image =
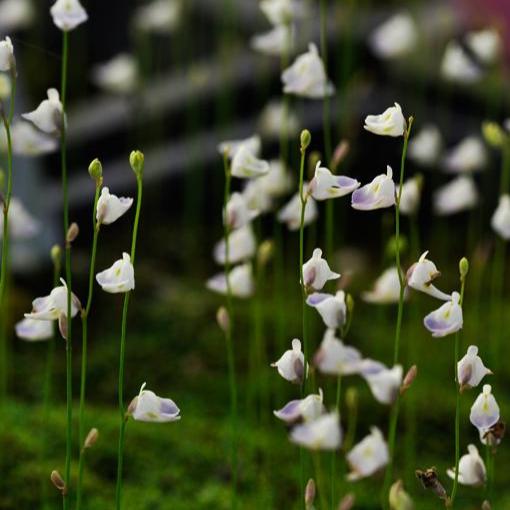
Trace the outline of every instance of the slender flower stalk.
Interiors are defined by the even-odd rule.
[[[49,339],[46,359],[46,363],[43,386],[43,426],[42,437],[41,462],[45,459],[48,453],[48,443],[49,417],[50,405],[52,396],[54,359],[57,330],[55,322],[53,325],[53,337]],[[51,251],[51,256],[53,263],[53,288],[58,286],[61,273],[61,248],[56,244]],[[46,475],[41,481],[41,489],[43,505],[43,509],[46,510],[49,508],[48,496],[48,486]]]
[[[399,358],[400,341],[405,293],[405,289],[406,285],[405,278],[401,265],[400,254],[400,203],[404,181],[405,165],[408,144],[414,117],[410,117],[404,133],[404,139],[401,160],[399,186],[395,203],[395,241],[396,245],[395,254],[400,287],[397,319],[394,342],[394,346],[393,365],[398,364]],[[385,475],[382,497],[384,508],[387,508],[388,504],[387,494],[393,477],[393,467],[396,433],[400,403],[398,394],[393,406],[390,421],[388,437],[389,449],[389,460]]]
[[[460,331],[455,332],[454,353],[454,365],[455,383],[456,399],[455,422],[455,473],[454,482],[450,499],[451,505],[453,509],[458,486],[459,465],[460,455],[460,398],[461,390],[460,383],[458,379],[458,374],[457,365],[459,360],[460,346]],[[467,258],[462,258],[459,264],[460,279],[461,287],[459,305],[462,306],[464,300],[465,282],[467,274],[469,270],[469,264]]]
[[[3,204],[3,231],[0,276],[0,308],[2,312],[0,319],[2,322],[6,320],[6,308],[5,303],[6,289],[8,277],[9,251],[9,223],[8,218],[10,205],[12,194],[12,182],[13,154],[11,132],[11,126],[14,114],[17,74],[14,56],[13,57],[10,71],[11,85],[11,94],[8,114],[4,111],[3,104],[0,103],[1,116],[6,134],[7,144],[7,178],[5,194],[2,198]],[[7,340],[5,324],[0,324],[0,403],[4,402],[7,392]]]
[[[93,238],[89,272],[88,295],[85,308],[81,311],[82,331],[82,352],[81,369],[80,392],[79,415],[79,443],[80,447],[78,475],[76,494],[76,510],[80,510],[82,498],[82,485],[83,479],[84,461],[86,449],[84,445],[85,436],[86,432],[84,414],[86,391],[87,369],[88,324],[88,317],[90,313],[92,302],[94,284],[95,266],[98,240],[100,228],[100,222],[96,220],[97,206],[100,194],[102,182],[102,177],[98,177],[95,182],[96,185],[95,190],[92,219],[93,229]]]
[[[127,422],[127,418],[124,400],[124,380],[127,320],[131,291],[127,291],[124,296],[122,316],[119,363],[118,386],[118,399],[120,419],[120,425],[117,462],[116,500],[115,509],[120,510],[122,505],[122,491],[123,461],[125,438],[125,430]],[[142,201],[143,185],[144,155],[139,151],[133,151],[130,156],[130,163],[136,177],[137,185],[137,199],[135,217],[133,227],[130,260],[134,268],[135,261],[136,249]]]
[[[331,483],[330,481],[331,492],[330,509],[334,510],[338,501],[337,498],[337,486],[336,482],[337,478],[336,469],[337,452],[333,451],[331,454],[331,462],[330,473]],[[336,387],[335,408],[337,412],[340,412],[341,388],[342,386],[342,378],[340,374],[337,378]]]
[[[226,297],[229,320],[229,326],[225,332],[229,378],[231,435],[231,464],[232,486],[232,507],[234,510],[237,506],[237,450],[238,422],[237,399],[238,401],[235,362],[235,355],[232,334],[233,313],[232,294],[231,284],[229,276],[230,272],[230,229],[226,221],[224,222],[225,252],[225,270],[227,290]],[[227,205],[230,199],[231,187],[231,171],[227,155],[225,153],[224,158],[224,170],[225,178],[223,210],[224,218],[227,218]]]

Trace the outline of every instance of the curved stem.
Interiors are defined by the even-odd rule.
[[[226,154],[224,157],[224,169],[225,179],[223,209],[225,246],[225,270],[227,289],[227,307],[229,318],[229,325],[226,329],[225,334],[227,352],[228,374],[229,382],[231,422],[231,457],[232,491],[232,507],[234,510],[237,506],[237,442],[237,388],[235,364],[235,355],[232,337],[233,311],[231,282],[230,281],[230,228],[226,220],[227,216],[227,205],[230,199],[231,183],[231,173],[229,164]]]
[[[124,402],[124,380],[125,362],[126,344],[127,322],[128,313],[131,291],[125,293],[124,298],[122,316],[119,361],[118,390],[118,400],[120,420],[119,440],[118,444],[117,461],[116,500],[115,506],[116,510],[120,510],[122,505],[123,455],[124,457],[125,431],[127,420]],[[137,201],[136,210],[133,228],[131,252],[131,262],[134,267],[135,263],[136,247],[142,200],[143,184],[142,171],[137,176]]]
[[[98,238],[100,229],[100,225],[96,220],[97,205],[101,188],[100,179],[96,183],[96,187],[94,199],[92,222],[93,226],[93,239],[90,264],[89,269],[89,279],[88,294],[86,306],[82,313],[82,355],[80,389],[79,418],[79,443],[80,447],[78,475],[76,494],[76,510],[80,510],[82,498],[82,488],[85,452],[87,450],[82,446],[85,439],[85,425],[84,414],[86,391],[87,369],[88,326],[88,317],[91,309],[94,285],[94,277]]]

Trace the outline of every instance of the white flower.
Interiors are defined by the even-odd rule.
[[[456,82],[469,84],[479,81],[482,76],[482,70],[469,56],[463,48],[456,41],[452,41],[447,44],[441,65],[441,74],[445,79]]]
[[[233,296],[240,298],[248,298],[253,294],[254,286],[251,264],[248,263],[234,267],[229,273],[229,277],[230,289]],[[208,280],[206,285],[208,289],[221,294],[227,294],[227,281],[225,273],[219,273]]]
[[[79,25],[87,21],[88,17],[87,13],[78,0],[57,0],[51,8],[50,11],[54,24],[63,31],[71,31]]]
[[[229,235],[229,263],[234,264],[251,258],[254,256],[256,249],[256,240],[250,224],[248,224],[243,227],[233,231]],[[226,243],[224,238],[215,245],[213,252],[213,256],[216,263],[225,265],[226,261]]]
[[[275,101],[273,100],[268,103],[261,112],[258,123],[261,134],[269,138],[274,138],[278,139],[281,136],[291,137],[297,134],[299,130],[299,120],[294,111],[289,111],[289,109],[285,107],[281,101]]]
[[[277,198],[288,193],[292,186],[292,177],[280,160],[271,160],[269,162],[270,168],[268,173],[258,178],[256,181],[261,187],[262,191],[271,197]]]
[[[155,422],[160,423],[180,420],[180,411],[176,404],[170,399],[158,397],[153,391],[145,390],[146,382],[141,387],[139,395],[133,401],[129,406],[131,415],[135,420],[145,422]]]
[[[400,284],[397,267],[390,267],[383,272],[377,279],[374,284],[373,289],[362,293],[362,299],[368,303],[383,304],[397,303],[400,298]]]
[[[447,301],[450,300],[450,296],[436,288],[432,283],[440,274],[435,264],[431,260],[427,259],[428,251],[425,251],[420,257],[417,263],[413,264],[409,269],[406,276],[408,286],[418,291],[423,292],[439,299]]]
[[[15,331],[18,338],[29,341],[41,341],[51,339],[53,336],[53,322],[48,320],[37,320],[29,318],[24,318],[15,325]]]
[[[98,223],[107,225],[113,223],[128,211],[133,202],[133,198],[119,197],[109,193],[109,187],[102,187],[101,194],[98,200],[96,214],[96,219]]]
[[[136,59],[131,55],[123,53],[114,57],[107,62],[94,66],[92,73],[92,80],[97,86],[109,92],[120,94],[129,94],[135,91],[139,83],[138,66]]]
[[[336,175],[332,174],[328,168],[320,166],[322,162],[318,161],[316,165],[314,177],[309,184],[309,191],[312,197],[317,200],[323,200],[341,197],[346,195],[352,192],[360,186],[360,182],[355,179],[349,177]]]
[[[444,158],[443,165],[448,173],[472,173],[483,169],[487,163],[488,155],[484,144],[480,138],[476,136],[468,136],[452,149],[448,153]]]
[[[40,231],[40,224],[26,209],[22,202],[15,197],[13,197],[10,202],[8,219],[10,236],[14,239],[26,239],[34,237]],[[3,224],[4,220],[3,207],[0,207],[0,240],[3,236]]]
[[[302,208],[299,193],[296,193],[291,199],[278,213],[277,217],[278,221],[285,223],[290,230],[296,230],[300,229],[301,213]],[[304,218],[304,224],[305,226],[315,221],[318,215],[317,205],[313,198],[308,197],[306,203]],[[307,185],[305,185],[303,191],[304,194],[306,194]]]
[[[305,376],[305,364],[304,355],[301,349],[301,343],[299,339],[292,339],[292,349],[285,352],[277,362],[271,364],[272,367],[276,367],[280,375],[286,380],[297,384],[301,384]]]
[[[0,31],[3,33],[11,32],[28,27],[34,18],[34,6],[30,0],[3,0],[0,4]]]
[[[460,296],[458,292],[453,292],[451,296],[451,300],[445,303],[437,309],[426,315],[423,321],[425,328],[431,332],[433,337],[443,337],[459,331],[463,325],[463,316],[461,304],[459,304]]]
[[[375,54],[381,58],[386,59],[398,58],[408,54],[416,47],[418,28],[410,15],[406,13],[399,13],[387,20],[374,31],[370,38],[370,45]]]
[[[500,237],[506,241],[510,239],[510,195],[506,194],[502,194],[499,199],[499,203],[497,208],[494,212],[491,219],[491,227]]]
[[[229,140],[222,142],[218,145],[218,150],[221,155],[225,154],[231,159],[234,157],[241,147],[247,148],[250,152],[256,156],[259,155],[261,148],[261,140],[258,135],[254,135],[248,138],[237,140]]]
[[[422,179],[421,175],[415,175],[404,182],[401,193],[399,208],[400,213],[404,215],[411,215],[416,214],[420,204],[421,195]]]
[[[342,438],[342,434],[338,412],[333,412],[321,416],[314,420],[295,426],[292,430],[290,436],[291,441],[301,446],[314,450],[333,450],[337,449],[341,446]]]
[[[345,293],[343,290],[339,290],[335,295],[316,292],[307,297],[306,304],[316,309],[327,327],[335,329],[342,327],[345,323],[347,316],[347,307],[345,303]]]
[[[459,461],[459,465],[458,482],[461,484],[471,486],[479,486],[484,484],[486,480],[486,470],[485,465],[475,445],[471,444],[467,446],[468,454],[462,456]],[[450,478],[455,479],[455,466],[451,469],[447,469],[447,473]]]
[[[257,211],[250,209],[243,193],[233,192],[226,206],[226,218],[224,218],[224,222],[228,227],[230,229],[238,229],[248,225],[257,214]]]
[[[316,45],[310,42],[308,52],[297,57],[293,64],[282,73],[281,77],[284,87],[284,93],[294,94],[299,96],[316,99],[333,95],[334,91],[334,87],[327,77],[323,62],[320,57]]]
[[[381,432],[377,427],[371,427],[371,433],[360,441],[346,456],[347,461],[352,471],[347,475],[347,479],[351,481],[355,481],[372,475],[385,466],[389,460],[389,450]]]
[[[115,262],[111,267],[97,274],[95,279],[105,292],[112,293],[123,293],[131,291],[135,288],[135,283],[134,270],[129,253],[123,253],[123,257]]]
[[[486,375],[490,375],[493,373],[488,368],[484,366],[482,359],[478,355],[478,347],[473,345],[468,347],[466,355],[457,363],[457,376],[460,387],[463,389],[476,387]]]
[[[271,211],[273,204],[273,198],[267,191],[264,185],[261,181],[267,177],[265,176],[255,179],[249,179],[245,180],[245,185],[242,191],[242,196],[247,208],[253,215],[253,217]]]
[[[438,215],[448,215],[453,214],[474,208],[478,204],[479,198],[479,194],[475,184],[472,178],[467,176],[459,176],[434,192],[433,199],[433,204],[434,212]]]
[[[47,90],[48,99],[43,100],[37,108],[37,109],[29,113],[22,114],[23,118],[33,123],[37,128],[46,133],[51,134],[59,134],[62,127],[62,103],[60,102],[59,93],[56,89],[51,88]]]
[[[342,376],[356,374],[360,371],[361,356],[360,352],[355,348],[345,345],[342,341],[335,337],[335,331],[331,329],[327,329],[319,348],[314,358],[314,363],[323,374]]]
[[[332,272],[326,260],[322,258],[322,250],[318,248],[314,249],[312,257],[307,262],[303,264],[303,272],[304,282],[306,286],[316,291],[320,290],[323,288],[327,281],[340,278],[340,274]]]
[[[369,359],[364,359],[360,365],[360,373],[368,384],[375,399],[382,404],[392,404],[395,400],[398,394],[402,382],[403,372],[402,366],[396,365],[390,369],[383,364]]]
[[[365,185],[353,192],[351,199],[351,204],[354,209],[361,210],[372,210],[389,207],[395,205],[395,184],[392,179],[393,174],[392,169],[388,164],[386,174],[381,174],[374,178],[371,183]]]
[[[498,422],[500,418],[500,412],[499,407],[491,391],[492,391],[491,385],[487,384],[483,386],[483,390],[472,405],[470,413],[470,420],[472,424],[480,430],[490,428]]]
[[[364,127],[366,130],[378,135],[396,137],[403,136],[406,129],[406,122],[399,104],[395,102],[395,105],[386,109],[381,115],[368,115],[365,119],[365,123]]]
[[[486,29],[466,34],[466,43],[468,47],[476,56],[479,60],[488,65],[492,64],[498,59],[501,54],[502,47],[503,45],[501,37],[497,30],[493,28]]]
[[[313,421],[323,414],[324,410],[323,399],[323,393],[320,388],[318,394],[311,394],[302,399],[289,401],[282,409],[273,411],[274,415],[279,419],[289,424],[299,421],[297,420],[309,421]]]
[[[48,296],[37,298],[32,302],[32,312],[25,314],[25,318],[37,320],[42,320],[46,321],[59,319],[62,315],[67,317],[68,300],[67,299],[68,291],[65,280],[61,279],[62,286],[55,287]],[[81,305],[77,297],[72,292],[71,297],[71,317],[75,317],[81,307]]]
[[[153,0],[152,2],[138,7],[134,15],[134,19],[136,28],[142,31],[158,34],[166,34],[170,33],[177,27],[181,17],[182,4],[180,0]]]
[[[294,0],[262,0],[259,5],[262,11],[270,23],[274,25],[289,24],[292,20],[302,16],[304,13],[304,8],[301,2]]]
[[[55,138],[44,133],[37,129],[32,123],[16,120],[11,127],[11,133],[13,152],[18,155],[29,156],[35,156],[47,154],[54,152],[58,147],[58,142]],[[6,147],[7,143],[5,136],[2,135],[1,147]]]
[[[251,40],[250,44],[253,49],[267,55],[279,56],[288,52],[294,46],[294,29],[292,25],[283,24],[275,26],[269,31],[262,34],[255,35]]]
[[[10,37],[5,37],[5,39],[0,42],[0,71],[8,71],[12,69],[15,64],[14,53],[14,49]]]
[[[442,146],[442,141],[439,129],[433,125],[426,125],[409,141],[408,154],[410,159],[423,166],[432,166],[437,162]]]
[[[269,171],[269,165],[267,161],[257,158],[251,150],[246,145],[242,145],[235,153],[231,163],[231,172],[232,176],[240,178],[249,178],[258,177],[268,173]]]

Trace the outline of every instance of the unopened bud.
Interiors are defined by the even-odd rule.
[[[311,134],[309,130],[305,129],[301,132],[300,138],[301,148],[302,152],[303,151],[307,149],[311,142]]]
[[[100,180],[102,177],[102,165],[99,159],[95,158],[90,164],[88,168],[89,175],[96,181]]]
[[[353,313],[355,305],[355,303],[354,299],[350,293],[348,293],[345,298],[346,308],[349,316],[351,316]]]
[[[488,500],[484,500],[482,504],[481,510],[492,510],[492,507]]]
[[[459,265],[459,272],[462,280],[463,279],[464,279],[468,273],[469,269],[469,263],[467,258],[465,257],[464,257],[460,260]]]
[[[354,494],[350,493],[345,496],[342,499],[339,504],[338,509],[339,510],[351,510],[354,506],[355,501],[355,497]]]
[[[402,384],[400,388],[400,393],[401,395],[405,393],[411,386],[418,373],[417,365],[413,365],[408,371],[405,376],[403,380]]]
[[[138,178],[140,178],[143,176],[144,162],[144,155],[140,150],[135,150],[131,152],[129,159],[130,165],[132,169]]]
[[[312,509],[315,500],[316,494],[316,485],[313,479],[311,478],[310,478],[307,483],[305,489],[305,493],[304,497],[305,499],[305,506],[307,510]]]
[[[230,319],[229,314],[226,308],[222,306],[217,310],[216,319],[218,324],[221,330],[226,333],[229,330],[230,326]]]
[[[411,498],[408,493],[403,489],[403,481],[399,480],[391,486],[389,494],[389,502],[391,510],[414,510],[414,504]]]
[[[56,245],[53,245],[50,252],[52,261],[54,265],[59,265],[61,261],[61,248],[58,244],[54,244]]]
[[[78,237],[79,233],[79,227],[77,223],[73,222],[69,227],[66,236],[66,242],[67,244],[71,244]]]
[[[330,166],[332,171],[335,171],[341,162],[345,159],[348,154],[350,147],[349,142],[345,140],[341,140],[339,144],[335,148]]]
[[[54,486],[60,491],[62,495],[66,495],[67,493],[67,487],[65,482],[60,474],[57,470],[53,470],[50,475],[50,479]]]
[[[501,147],[505,140],[506,136],[503,130],[500,125],[495,122],[486,121],[482,123],[482,133],[486,142],[490,145],[494,147]]]
[[[268,239],[262,242],[258,248],[257,257],[258,267],[265,267],[272,257],[274,252],[274,242]]]
[[[97,428],[92,428],[87,435],[85,440],[83,446],[84,449],[91,448],[96,443],[99,436],[99,433]]]
[[[353,388],[352,386],[347,389],[345,398],[346,404],[348,408],[351,412],[356,410],[357,409],[358,399],[358,391],[354,386]]]

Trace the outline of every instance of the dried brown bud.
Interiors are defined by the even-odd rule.
[[[339,504],[338,509],[339,510],[351,510],[354,506],[355,501],[355,497],[354,494],[350,493],[345,496],[342,499]]]
[[[313,508],[313,504],[315,500],[316,494],[316,485],[313,479],[311,477],[306,484],[304,499],[305,499],[305,506],[307,510],[311,509]]]
[[[60,491],[62,495],[66,495],[67,493],[67,487],[65,482],[60,474],[57,470],[53,470],[50,475],[50,479],[54,486]]]
[[[92,428],[89,432],[84,442],[83,447],[84,449],[91,448],[96,443],[99,436],[99,433],[97,428]]]
[[[400,394],[403,395],[411,386],[418,373],[417,365],[413,365],[408,371],[405,376],[403,380],[402,384],[400,388]]]
[[[66,242],[67,244],[71,244],[78,237],[79,233],[79,228],[77,223],[73,222],[69,227],[66,236]]]
[[[344,160],[349,152],[350,146],[349,142],[346,140],[341,140],[339,144],[336,147],[334,151],[330,166],[331,171],[334,172],[337,168],[340,163]]]
[[[506,427],[505,423],[500,420],[486,431],[483,437],[486,441],[488,445],[494,447],[500,444],[505,435]]]
[[[230,319],[229,314],[227,310],[224,306],[222,306],[217,310],[216,319],[218,324],[221,330],[226,333],[230,328]]]
[[[436,469],[433,467],[427,469],[423,471],[419,469],[415,471],[416,476],[420,481],[425,489],[428,489],[435,493],[440,499],[444,500],[447,505],[449,501],[449,498],[445,489],[441,483],[438,478]]]

